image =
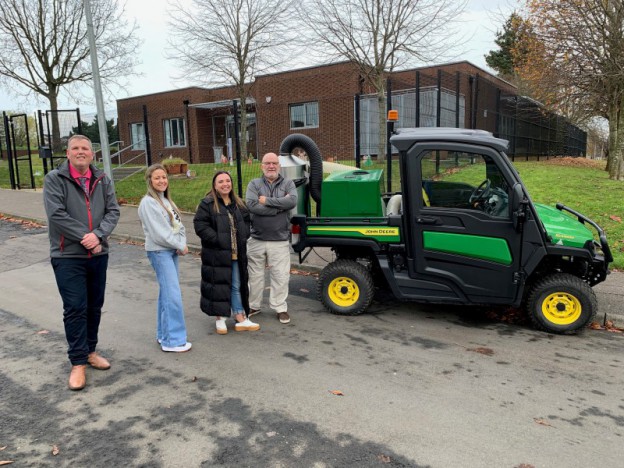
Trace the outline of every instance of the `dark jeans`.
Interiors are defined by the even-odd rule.
[[[54,271],[58,288],[63,301],[64,313],[63,317],[66,337],[68,344],[68,355],[72,365],[86,364],[88,354],[95,351],[98,340],[98,332],[101,315],[101,311],[104,301],[108,255],[101,255],[88,258],[52,258],[51,261]]]

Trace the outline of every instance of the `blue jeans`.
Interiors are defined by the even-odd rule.
[[[239,266],[237,261],[233,259],[232,264],[232,281],[231,304],[231,310],[233,314],[244,314],[245,312],[242,302],[242,296],[241,298],[240,288],[241,284]]]
[[[98,333],[101,316],[101,312],[104,301],[108,260],[108,255],[101,255],[88,258],[52,258],[51,262],[64,309],[63,318],[66,338],[68,343],[68,356],[72,365],[78,365],[87,364],[88,354],[95,351],[98,340]]]
[[[157,338],[163,346],[170,347],[182,346],[187,342],[187,338],[184,315],[179,279],[178,256],[175,250],[159,250],[157,251],[147,251],[147,256],[156,274],[159,286],[159,291],[157,313]]]

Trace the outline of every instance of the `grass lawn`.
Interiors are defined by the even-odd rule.
[[[599,224],[605,231],[615,259],[612,267],[624,270],[624,211],[622,203],[624,199],[624,183],[610,180],[606,171],[601,167],[593,165],[574,166],[567,163],[568,158],[560,158],[547,161],[514,162],[534,202],[555,206],[558,201],[584,214]],[[180,208],[185,211],[194,212],[199,202],[209,189],[214,173],[218,170],[228,170],[233,176],[235,190],[238,186],[235,167],[222,164],[196,164],[188,167],[196,175],[190,179],[184,176],[172,176],[170,180],[171,191],[173,198]],[[124,203],[137,204],[146,191],[143,173],[139,173],[116,184],[118,198]],[[260,163],[242,164],[242,185],[243,195],[249,181],[261,174]],[[10,188],[6,161],[0,161],[0,188]],[[397,164],[393,160],[393,190],[398,190],[399,185]],[[40,160],[33,158],[34,171],[43,174]],[[369,169],[385,169],[385,164],[373,164],[362,168]],[[41,188],[42,176],[35,176],[36,185]]]

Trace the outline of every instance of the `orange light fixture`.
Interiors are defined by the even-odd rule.
[[[399,120],[399,115],[397,110],[389,110],[388,112],[387,119],[388,121],[395,122]]]

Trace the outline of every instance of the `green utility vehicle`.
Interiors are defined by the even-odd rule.
[[[401,192],[384,193],[382,171],[357,169],[333,175],[322,181],[322,167],[319,174],[317,149],[307,147],[301,135],[292,135],[283,142],[280,153],[288,152],[294,146],[303,147],[310,156],[311,170],[309,191],[317,204],[317,215],[297,214],[293,216],[293,248],[298,253],[314,247],[332,247],[337,259],[326,266],[318,278],[318,293],[324,306],[335,314],[356,315],[365,311],[373,299],[375,287],[385,287],[398,299],[434,303],[524,306],[536,328],[555,333],[571,333],[586,327],[596,314],[597,302],[592,286],[606,280],[612,259],[605,233],[596,223],[570,208],[559,204],[554,208],[534,203],[505,152],[508,143],[485,131],[445,128],[399,129],[390,140],[399,153]]]

